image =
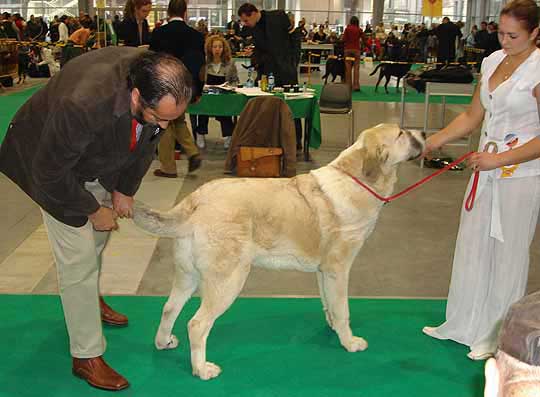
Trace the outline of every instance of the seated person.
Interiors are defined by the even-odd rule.
[[[205,44],[206,62],[206,72],[205,83],[209,85],[217,85],[227,83],[230,85],[236,85],[239,81],[237,69],[231,56],[231,50],[229,45],[223,37],[219,35],[208,36]],[[208,134],[208,127],[209,115],[190,115],[191,124],[197,145],[201,149],[205,147],[205,135]],[[228,116],[220,116],[215,118],[221,123],[222,136],[224,137],[224,149],[229,148],[234,127],[234,123],[232,117]]]
[[[374,58],[372,59],[379,59],[381,55],[382,51],[382,47],[379,39],[373,37],[373,35],[369,34],[368,36],[367,34],[367,39],[364,51],[365,52],[367,56],[370,56]]]
[[[501,327],[497,351],[494,358],[488,360],[485,367],[486,383],[484,397],[540,397],[540,291],[523,298],[512,305]]]
[[[92,24],[91,20],[87,19],[83,19],[81,22],[81,27],[69,36],[69,41],[73,43],[74,45],[78,45],[85,46],[92,32]]]

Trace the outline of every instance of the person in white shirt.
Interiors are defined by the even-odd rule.
[[[540,204],[540,115],[540,51],[535,45],[538,34],[539,8],[533,0],[515,0],[504,6],[500,16],[499,40],[503,49],[495,52],[483,61],[481,77],[469,109],[460,115],[445,128],[427,139],[425,155],[445,144],[470,134],[482,123],[479,152],[469,158],[469,164],[473,171],[479,171],[479,183],[473,210],[462,212],[455,250],[451,282],[446,311],[446,321],[438,327],[424,327],[424,333],[438,339],[449,339],[470,347],[469,359],[477,360],[487,358],[495,352],[497,335],[500,323],[511,304],[523,297],[527,283],[529,263],[529,248],[535,233]],[[472,177],[466,192],[471,191]]]
[[[60,18],[60,23],[58,28],[59,32],[59,41],[62,42],[67,43],[67,42],[69,38],[69,32],[68,28],[66,24],[67,17],[68,16],[64,15]]]

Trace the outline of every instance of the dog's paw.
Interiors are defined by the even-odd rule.
[[[157,335],[155,341],[155,345],[158,350],[161,350],[174,349],[178,347],[179,342],[176,336],[171,334],[172,335],[164,336]]]
[[[364,339],[360,337],[353,336],[350,342],[345,347],[347,351],[352,352],[362,351],[367,349],[368,345],[367,341]]]
[[[213,378],[216,378],[221,372],[221,368],[215,364],[210,362],[205,362],[200,369],[193,369],[193,375],[199,377],[203,380],[209,380]]]

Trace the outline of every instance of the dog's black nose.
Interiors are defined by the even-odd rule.
[[[422,131],[421,134],[422,138],[425,139],[426,139],[427,135],[425,131]]]

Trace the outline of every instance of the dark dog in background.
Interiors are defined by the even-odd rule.
[[[408,46],[398,41],[394,45],[393,51],[387,61],[388,63],[381,62],[370,74],[371,77],[380,69],[379,77],[375,89],[376,92],[383,77],[387,79],[384,86],[386,94],[388,94],[388,84],[392,76],[397,77],[396,92],[399,92],[399,84],[401,79],[407,75],[411,68],[415,55],[414,51],[410,50]]]
[[[332,82],[334,82],[337,76],[340,76],[341,82],[345,82],[345,62],[343,57],[334,56],[332,57],[328,57],[325,68],[325,74],[322,78],[326,84],[329,76],[332,75]]]
[[[399,85],[400,81],[410,70],[412,65],[409,63],[405,64],[395,63],[380,63],[370,74],[370,76],[374,75],[381,68],[378,80],[376,84],[375,91],[377,91],[380,83],[383,77],[387,78],[384,86],[385,91],[388,95],[388,89],[387,87],[392,76],[397,77],[396,91],[399,92]]]

